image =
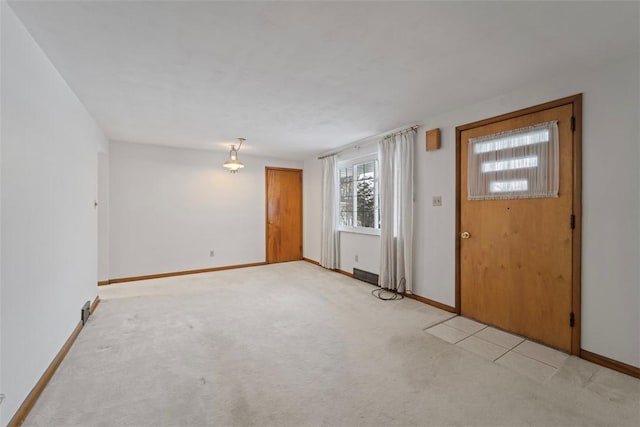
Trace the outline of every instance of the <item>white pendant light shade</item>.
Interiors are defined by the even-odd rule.
[[[230,153],[230,158],[222,165],[232,173],[237,173],[239,169],[244,168],[244,164],[237,159],[237,153],[245,139],[243,138],[238,138],[239,142],[239,146],[232,146]]]

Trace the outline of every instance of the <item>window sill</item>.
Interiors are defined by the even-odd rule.
[[[360,234],[376,236],[380,236],[380,229],[376,229],[360,227],[341,227],[337,230],[340,232],[350,233],[355,234]]]

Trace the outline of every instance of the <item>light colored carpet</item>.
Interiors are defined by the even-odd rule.
[[[295,426],[524,425],[640,425],[640,381],[572,357],[549,379],[540,383],[424,332],[425,328],[450,318],[451,314],[412,300],[382,302],[370,296],[371,286],[301,261],[260,267],[113,285],[99,288],[102,301],[24,424],[30,426]]]

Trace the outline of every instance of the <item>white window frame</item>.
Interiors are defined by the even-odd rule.
[[[353,168],[357,165],[375,160],[375,173],[376,181],[374,187],[374,201],[375,199],[374,220],[375,224],[379,224],[379,161],[377,152],[346,160],[339,161],[336,173],[340,174],[340,170],[347,168]],[[343,232],[372,235],[380,236],[380,228],[353,226],[349,226],[338,223],[337,226],[338,230]],[[354,191],[353,200],[354,208],[353,206],[354,222],[357,215],[357,193],[357,189],[355,171],[353,173],[354,180],[353,191]],[[338,179],[338,184],[337,193],[340,194],[340,184]]]

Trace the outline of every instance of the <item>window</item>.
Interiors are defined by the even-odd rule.
[[[557,122],[553,121],[515,130],[469,139],[468,162],[468,200],[482,200],[551,197],[557,197],[559,186],[559,159]]]
[[[340,187],[339,214],[340,226],[348,228],[379,229],[380,225],[379,216],[378,171],[378,163],[376,159],[356,160],[339,168],[339,183]]]

